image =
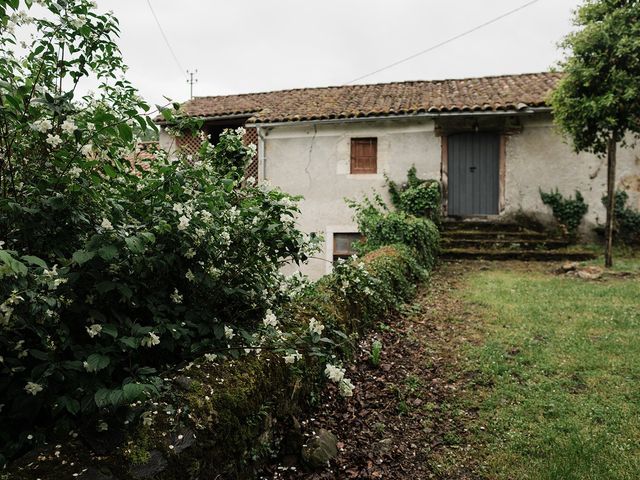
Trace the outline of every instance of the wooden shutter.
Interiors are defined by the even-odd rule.
[[[353,138],[351,141],[351,174],[358,174],[377,173],[377,138]]]

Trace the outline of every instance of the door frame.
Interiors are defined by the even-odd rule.
[[[506,173],[506,147],[509,136],[501,132],[487,132],[490,133],[497,133],[499,136],[499,182],[498,215],[476,215],[473,217],[479,217],[488,218],[500,216],[504,212],[506,201],[505,191]],[[448,148],[449,136],[456,133],[444,133],[440,136],[441,140],[441,174],[442,196],[442,212],[444,217],[448,217],[448,176],[449,164]]]

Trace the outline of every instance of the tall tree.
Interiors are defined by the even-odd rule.
[[[551,97],[551,104],[556,122],[564,133],[570,137],[577,152],[588,152],[607,157],[607,201],[605,267],[612,267],[612,255],[616,169],[616,149],[618,144],[624,147],[628,138],[640,138],[640,0],[587,0],[575,11],[574,22],[577,30],[566,37],[561,45],[568,54],[560,65],[565,74]]]

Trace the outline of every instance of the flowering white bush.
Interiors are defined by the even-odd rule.
[[[206,355],[209,361],[220,356],[236,357],[260,349],[262,328],[271,327],[278,339],[290,334],[278,332],[275,314],[290,295],[288,285],[303,284],[295,279],[286,279],[278,272],[285,262],[304,262],[313,249],[308,238],[296,229],[297,199],[271,187],[244,182],[244,170],[256,147],[243,145],[242,132],[226,131],[214,147],[205,138],[199,152],[190,158],[170,158],[161,151],[150,164],[130,166],[137,134],[154,125],[142,112],[149,109],[122,75],[126,71],[116,45],[117,21],[112,15],[95,13],[93,2],[42,0],[37,8],[47,10],[39,19],[16,9],[24,2],[0,2],[0,260],[0,450],[0,464],[34,445],[22,432],[29,431],[39,441],[45,441],[49,432],[105,417],[119,407],[144,399],[162,384],[161,373],[178,363]],[[78,98],[76,85],[89,72],[101,80],[98,92]],[[27,23],[36,33],[24,57],[18,57],[14,47]],[[182,123],[163,108],[164,117]]]

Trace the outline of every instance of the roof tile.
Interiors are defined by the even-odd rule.
[[[546,98],[561,77],[561,73],[541,73],[510,75],[453,80],[419,81],[299,89],[221,96],[197,97],[184,104],[184,111],[190,116],[211,118],[235,115],[248,115],[248,123],[290,122],[339,118],[352,118],[372,116],[385,116],[421,112],[436,113],[478,111],[520,111],[527,108],[545,106]]]

